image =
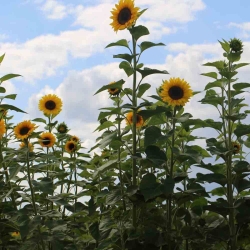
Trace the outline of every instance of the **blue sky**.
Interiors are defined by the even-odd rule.
[[[129,39],[128,31],[114,32],[109,24],[110,11],[116,2],[112,0],[87,1],[83,0],[12,0],[3,2],[0,20],[0,54],[6,53],[6,57],[0,68],[1,75],[8,73],[19,73],[24,77],[4,83],[9,93],[18,93],[16,101],[11,103],[25,110],[29,115],[16,114],[15,119],[16,123],[27,118],[32,119],[43,116],[37,107],[38,100],[43,94],[54,93],[63,99],[64,105],[63,112],[58,116],[58,120],[67,122],[71,128],[73,133],[79,136],[86,147],[92,146],[96,137],[92,132],[97,126],[98,109],[110,105],[107,92],[94,97],[94,92],[102,86],[112,81],[124,78],[130,84],[131,80],[126,78],[125,74],[118,68],[119,61],[112,58],[113,53],[123,53],[124,49],[103,49],[107,44],[123,38]],[[148,82],[153,83],[149,95],[155,93],[155,88],[161,84],[162,79],[166,79],[172,76],[179,76],[186,79],[191,85],[194,90],[203,90],[209,79],[199,75],[208,70],[200,65],[208,60],[222,59],[222,51],[217,41],[223,38],[228,39],[235,37],[242,39],[245,45],[244,62],[249,62],[250,54],[250,22],[249,18],[250,0],[244,0],[238,1],[226,0],[135,0],[135,5],[144,8],[149,8],[137,22],[149,28],[151,35],[142,39],[165,43],[167,47],[160,47],[149,50],[142,56],[142,62],[151,67],[169,70],[170,76],[159,75],[148,78]],[[191,113],[195,110],[194,116],[205,118],[217,117],[215,110],[209,107],[198,106],[197,102],[202,96],[197,96],[187,106],[187,111]],[[239,73],[243,81],[247,81],[249,77],[249,69],[245,68]]]

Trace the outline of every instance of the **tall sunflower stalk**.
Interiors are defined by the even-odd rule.
[[[166,179],[173,179],[174,163],[175,156],[174,153],[176,130],[176,114],[178,107],[184,106],[189,100],[193,93],[191,89],[189,84],[183,79],[177,78],[170,78],[169,80],[165,80],[161,86],[159,94],[162,100],[168,105],[172,107],[172,128],[171,133],[172,133],[170,145],[170,162],[168,167],[166,170]],[[168,249],[171,250],[173,245],[171,243],[172,239],[171,235],[172,231],[172,196],[170,193],[167,203],[167,219],[168,241]]]

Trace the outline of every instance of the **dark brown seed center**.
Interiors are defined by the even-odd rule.
[[[184,96],[184,92],[183,89],[178,86],[174,86],[170,88],[168,92],[169,96],[174,100],[176,100],[180,99]]]
[[[72,150],[75,148],[75,144],[74,143],[70,143],[69,145],[69,149]]]
[[[119,24],[123,25],[131,19],[131,12],[129,8],[126,7],[124,8],[119,12],[118,16],[118,20]]]
[[[29,127],[22,127],[20,130],[20,134],[22,135],[26,135],[29,131],[30,130]]]
[[[54,110],[56,106],[56,103],[54,101],[50,100],[46,102],[45,105],[46,109],[50,110]]]
[[[142,118],[141,116],[137,114],[136,117],[136,123],[140,123]]]
[[[50,143],[50,138],[49,137],[45,137],[43,140],[43,144],[45,145],[49,145]]]

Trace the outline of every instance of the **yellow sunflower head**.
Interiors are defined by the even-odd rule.
[[[112,15],[110,18],[113,20],[111,24],[110,24],[114,30],[114,31],[123,30],[123,29],[131,27],[136,21],[139,15],[139,8],[134,6],[134,0],[119,0],[119,3],[115,5],[115,8],[111,11]]]
[[[71,154],[77,150],[77,143],[74,141],[70,140],[66,142],[65,146],[65,150],[69,153]]]
[[[240,152],[241,148],[241,146],[238,142],[234,141],[232,142],[233,154],[238,154]]]
[[[39,142],[42,147],[52,147],[55,143],[56,139],[54,135],[52,133],[48,132],[45,132],[41,134],[40,137]]]
[[[109,92],[111,96],[114,96],[119,95],[119,92],[120,94],[121,90],[116,88],[111,88],[107,90],[109,91],[107,92]],[[109,84],[113,84],[116,82],[112,82]]]
[[[34,123],[30,123],[32,122],[28,120],[26,120],[22,122],[17,124],[17,125],[14,129],[14,133],[17,139],[23,140],[26,139],[32,134],[36,127]]]
[[[28,146],[29,152],[33,152],[34,148],[34,147],[32,143],[28,143]],[[27,147],[25,142],[21,142],[19,146],[20,146],[21,150],[23,148],[26,148]]]
[[[144,122],[143,117],[141,115],[137,114],[136,115],[136,127],[140,127],[143,126]],[[133,122],[133,112],[128,112],[130,113],[127,113],[126,117],[126,121],[127,125],[132,124]]]
[[[66,134],[68,132],[68,128],[67,125],[63,122],[61,123],[57,126],[57,129],[58,133],[62,134]]]
[[[3,119],[1,119],[0,122],[0,140],[6,132],[6,127],[5,123]]]
[[[183,106],[188,102],[190,98],[193,94],[189,84],[183,79],[177,78],[171,78],[168,80],[163,81],[163,83],[161,87],[160,96],[165,103],[166,101],[169,105],[174,106]]]
[[[20,237],[20,232],[16,231],[17,232],[13,232],[12,231],[11,236],[15,238]]]
[[[50,115],[56,116],[57,115],[61,112],[62,106],[62,101],[59,97],[54,94],[50,94],[43,96],[39,101],[39,110],[41,110],[44,114],[49,116]]]
[[[75,141],[73,142],[78,143],[79,142],[79,138],[76,136],[71,136],[70,141]]]

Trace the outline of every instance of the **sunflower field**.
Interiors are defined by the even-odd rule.
[[[58,121],[57,116],[63,108],[63,102],[58,96],[51,94],[43,96],[37,104],[43,116],[30,120],[25,120],[13,125],[12,119],[15,112],[25,112],[15,106],[7,104],[9,99],[15,100],[16,94],[5,95],[5,88],[0,86],[0,136],[0,250],[18,249],[23,250],[163,250],[250,250],[250,166],[247,158],[250,146],[250,125],[244,122],[250,112],[244,98],[246,89],[250,87],[250,83],[242,82],[237,78],[237,69],[250,64],[242,62],[243,44],[239,39],[221,40],[221,60],[207,63],[202,66],[211,68],[211,72],[203,74],[209,81],[205,89],[193,90],[192,84],[178,77],[165,78],[167,71],[145,67],[140,60],[144,51],[156,46],[164,46],[164,44],[147,41],[140,42],[140,38],[149,35],[149,28],[135,23],[145,11],[136,6],[134,0],[120,0],[111,11],[111,26],[115,32],[127,32],[131,35],[130,41],[124,39],[108,44],[106,48],[117,46],[122,52],[113,56],[121,60],[118,70],[123,70],[132,80],[132,88],[127,87],[124,79],[117,79],[95,91],[95,96],[104,90],[114,106],[102,108],[97,118],[99,125],[96,129],[100,134],[96,141],[96,145],[87,151],[82,148],[80,138],[72,134],[66,122]],[[185,112],[185,104],[195,95],[203,91],[204,95],[200,102],[204,105],[211,105],[218,114],[219,120],[205,119],[193,119],[192,114]],[[147,96],[147,92],[151,86],[146,79],[153,74],[161,74],[163,80],[156,90],[154,95]],[[208,133],[201,137],[195,135],[196,129],[213,129],[217,136],[211,138]],[[8,74],[0,77],[0,83],[21,76],[17,74]],[[201,169],[195,178],[190,176],[194,168]],[[12,148],[12,142],[18,142],[19,148]],[[206,148],[199,145],[201,140],[206,141]],[[208,184],[213,184],[213,189],[208,191]],[[4,62],[4,54],[0,58],[0,63]]]

